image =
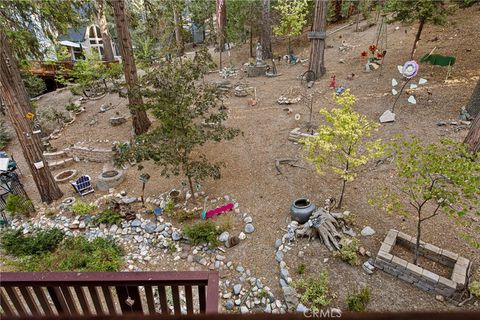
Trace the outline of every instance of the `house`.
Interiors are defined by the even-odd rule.
[[[66,34],[59,37],[59,45],[67,47],[70,53],[71,59],[73,61],[84,58],[85,54],[90,54],[93,52],[97,52],[101,56],[103,56],[103,43],[99,26],[93,23],[85,27],[81,27],[76,29],[70,28]],[[111,42],[113,52],[116,60],[121,60],[120,51],[113,38]]]

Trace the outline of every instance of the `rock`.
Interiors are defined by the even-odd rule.
[[[131,226],[134,227],[140,227],[141,225],[141,221],[139,219],[135,219],[131,222]]]
[[[118,116],[111,117],[110,120],[110,124],[113,126],[117,126],[122,124],[126,122],[127,121],[125,117],[117,115]]]
[[[394,122],[395,120],[395,113],[389,110],[386,110],[380,117],[380,122],[383,123]]]
[[[229,239],[229,232],[225,231],[226,232],[221,233],[218,238],[219,241],[222,242],[227,242]]]
[[[289,286],[288,285],[288,284],[282,277],[279,282],[280,282],[280,286],[281,288]]]
[[[298,253],[298,257],[301,258],[303,258],[305,255],[304,251],[299,251]]]
[[[296,312],[304,314],[302,313],[304,313],[308,311],[308,308],[302,304],[301,303],[299,304],[298,305],[296,309]]]
[[[113,234],[116,233],[116,232],[118,228],[119,227],[115,224],[111,226],[109,230],[109,232]]]
[[[182,234],[181,236],[180,232],[176,231],[173,231],[172,234],[172,240],[177,241],[181,240],[182,238]]]
[[[435,299],[439,301],[444,302],[445,300],[444,296],[440,295],[436,295]]]
[[[226,245],[228,248],[233,247],[239,244],[240,242],[240,238],[236,236],[234,236],[230,238],[226,243]]]
[[[299,302],[298,299],[296,290],[291,287],[290,287],[287,286],[282,288],[284,297],[288,310],[291,311],[296,310],[296,308]]]
[[[249,223],[245,225],[245,230],[244,228],[245,233],[250,234],[254,232],[255,230],[254,226],[250,223]]]
[[[85,229],[86,228],[86,224],[85,221],[80,221],[79,226],[78,225],[79,229]]]
[[[235,295],[239,295],[241,291],[242,287],[242,285],[241,284],[238,284],[234,285],[233,290],[233,292]]]
[[[243,273],[245,271],[244,267],[240,265],[238,266],[237,266],[236,270],[238,271],[236,272]]]
[[[253,221],[252,217],[248,216],[244,219],[244,221],[247,225],[248,224],[252,223]]]
[[[448,124],[444,121],[441,121],[436,124],[438,126],[445,126]]]
[[[359,247],[358,251],[360,255],[364,256],[366,253],[366,249],[362,246],[360,247]]]
[[[156,231],[157,225],[157,224],[153,222],[150,222],[146,224],[144,228],[145,232],[146,232],[150,234],[154,233]]]
[[[282,251],[277,251],[275,255],[275,257],[276,261],[280,263],[282,260],[283,262],[284,255]]]
[[[375,234],[375,230],[370,227],[371,226],[367,226],[362,229],[361,234],[363,236],[370,236],[374,234]]]
[[[282,269],[281,268],[280,273],[281,278],[285,280],[286,282],[289,277],[289,273],[287,269]]]
[[[247,239],[246,238],[246,234],[243,232],[241,232],[238,237],[238,239],[243,240]]]
[[[271,313],[272,311],[270,304],[267,304],[265,310],[264,308],[264,313]]]
[[[235,302],[235,305],[240,306],[241,302],[241,299],[237,299],[233,302]]]
[[[264,286],[260,279],[256,279],[256,286],[260,289],[262,289]]]
[[[277,239],[275,242],[275,249],[279,250],[277,249],[282,245],[282,241],[281,239]]]
[[[226,259],[226,257],[222,255],[216,255],[216,260],[222,261]]]
[[[241,306],[240,310],[241,314],[247,314],[249,313],[249,309],[245,306]]]
[[[225,309],[228,310],[233,310],[233,309],[235,305],[233,300],[230,299],[226,301],[225,304]]]

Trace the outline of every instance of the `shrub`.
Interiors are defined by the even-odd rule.
[[[6,128],[5,123],[2,119],[0,122],[0,149],[4,149],[7,146],[11,139],[10,135]]]
[[[18,257],[33,255],[40,255],[45,253],[54,251],[64,238],[63,232],[56,228],[52,228],[54,229],[38,231],[30,235],[23,235],[20,230],[15,231],[10,229],[2,233],[0,240],[0,245],[6,253]]]
[[[206,221],[200,221],[190,225],[185,226],[184,231],[185,235],[189,238],[192,243],[196,245],[199,244],[205,244],[216,245],[219,243],[217,238],[220,233],[223,232],[221,228],[217,228],[217,227],[212,221],[208,220]]]
[[[300,297],[302,303],[310,307],[311,311],[318,312],[322,306],[323,307],[329,304],[331,302],[328,298],[328,276],[326,272],[321,272],[318,278],[310,278],[306,280],[302,279],[293,284],[294,286],[302,292],[301,299]]]
[[[68,103],[70,104],[65,105],[65,109],[68,111],[74,112],[78,110],[79,110],[80,107],[77,105],[73,103]]]
[[[170,217],[173,214],[175,205],[173,201],[174,200],[168,200],[165,205],[164,211],[165,215]]]
[[[305,273],[305,271],[306,267],[304,263],[302,263],[298,265],[297,269],[297,273],[301,275]]]
[[[102,238],[97,238],[92,241],[88,241],[84,236],[67,238],[63,244],[61,250],[56,251],[58,266],[53,270],[64,271],[74,271],[97,272],[118,271],[122,265],[123,261],[122,259],[123,253],[122,249],[116,245],[114,241]]]
[[[72,212],[76,214],[83,215],[85,215],[90,214],[94,212],[96,208],[96,206],[88,204],[84,202],[80,201],[76,201],[71,207]]]
[[[359,247],[359,243],[358,239],[354,238],[349,242],[345,242],[341,247],[339,251],[334,252],[334,256],[339,258],[344,261],[354,266],[359,264],[358,256],[357,254]]]
[[[469,286],[469,290],[472,295],[478,299],[480,299],[480,282],[478,281],[472,281]]]
[[[101,212],[93,219],[93,223],[96,224],[104,223],[107,224],[115,224],[119,223],[122,219],[122,215],[118,212],[111,209],[106,209]]]
[[[196,211],[178,210],[176,211],[168,209],[170,210],[166,211],[165,210],[165,215],[178,221],[181,222],[187,221],[199,216],[199,215]]]
[[[369,288],[368,287],[364,287],[359,289],[358,289],[347,296],[346,302],[349,311],[358,312],[364,312],[371,298],[371,293]]]
[[[24,72],[23,74],[22,72],[22,79],[25,86],[26,91],[30,98],[36,97],[46,91],[47,89],[45,82],[42,78],[35,76],[32,75],[28,73]]]
[[[10,194],[7,198],[6,201],[5,210],[14,216],[19,215],[23,215],[28,217],[31,211],[32,213],[33,209],[33,205],[31,200],[21,195]]]

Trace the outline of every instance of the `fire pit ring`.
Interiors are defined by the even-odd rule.
[[[124,178],[124,176],[123,171],[119,170],[112,169],[112,170],[105,171],[100,174],[97,178],[97,188],[101,191],[107,191],[111,188],[113,188],[117,186],[123,182]]]
[[[77,172],[76,170],[70,169],[68,170],[66,170],[62,171],[56,175],[54,176],[54,180],[57,182],[61,183],[66,182],[70,180],[74,177],[76,176]]]

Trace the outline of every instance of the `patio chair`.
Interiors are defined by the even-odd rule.
[[[93,186],[92,185],[90,176],[86,175],[80,177],[75,181],[71,182],[71,184],[74,188],[76,192],[77,192],[82,196],[84,196],[90,193],[94,192]]]

